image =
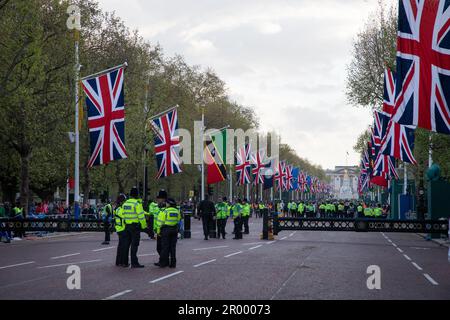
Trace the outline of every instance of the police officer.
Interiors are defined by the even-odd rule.
[[[133,187],[130,192],[130,198],[122,205],[123,213],[125,224],[125,232],[126,254],[127,258],[130,249],[131,263],[131,268],[143,268],[144,266],[138,263],[137,253],[140,240],[140,232],[147,229],[147,225],[144,211],[142,207],[142,203],[138,200],[139,196],[137,188]]]
[[[154,264],[162,268],[166,267],[175,268],[176,266],[176,246],[178,231],[178,224],[181,219],[181,215],[179,210],[174,199],[170,198],[166,200],[168,206],[166,209],[159,212],[157,220],[158,220],[158,224],[157,231],[158,237],[161,237],[161,251],[160,258],[159,262]]]
[[[102,212],[102,218],[104,225],[105,240],[102,243],[102,245],[109,245],[110,239],[110,226],[112,219],[113,211],[112,206],[109,202],[103,207]]]
[[[199,203],[198,210],[199,217],[202,219],[204,238],[204,240],[208,240],[209,235],[210,227],[213,223],[213,218],[215,214],[215,207],[213,202],[209,200],[209,194],[205,195],[205,200],[204,200]]]
[[[13,218],[22,220],[24,217],[23,213],[23,209],[18,201],[17,203],[16,201],[16,205],[12,210]],[[18,229],[17,231],[14,231],[14,237],[17,237],[22,238],[24,235],[24,233],[22,229]]]
[[[234,225],[234,231],[235,237],[232,239],[242,239],[242,208],[241,201],[242,200],[238,199],[232,208]]]
[[[242,222],[244,229],[244,234],[249,234],[249,223],[248,225],[250,213],[251,207],[246,198],[244,198],[242,204]]]
[[[149,205],[148,214],[149,218],[148,220],[149,230],[150,234],[149,235],[151,239],[154,239],[155,238],[154,233],[154,224],[156,219],[159,212],[159,210],[158,203],[154,201],[150,200],[149,201]]]
[[[153,230],[156,235],[156,249],[158,254],[161,255],[162,246],[161,239],[162,241],[161,236],[158,236],[158,216],[161,211],[165,210],[165,209],[167,205],[167,196],[168,198],[167,192],[163,189],[161,189],[158,193],[157,198],[156,196],[157,207],[157,211],[155,207],[154,216],[154,221]],[[154,264],[157,265],[157,263]]]
[[[118,236],[119,241],[118,242],[116,258],[116,266],[129,267],[127,251],[125,245],[126,244],[124,239],[125,229],[125,225],[122,206],[126,199],[126,197],[124,194],[120,194],[116,201],[116,208],[114,211],[114,217],[113,221],[115,230]]]
[[[362,218],[363,216],[363,207],[361,203],[359,203],[357,207],[357,216],[358,218]]]
[[[225,229],[227,218],[229,215],[230,211],[230,207],[227,202],[227,198],[223,196],[222,202],[217,203],[216,206],[216,212],[217,232],[217,237],[219,240],[221,235],[223,239],[225,239]]]

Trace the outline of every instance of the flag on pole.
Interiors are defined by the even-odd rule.
[[[236,164],[235,168],[237,176],[237,185],[239,185],[250,184],[251,180],[250,173],[251,169],[250,156],[251,152],[250,148],[250,144],[246,144],[244,147],[240,148],[236,154]]]
[[[170,175],[182,172],[181,167],[181,159],[179,158],[180,140],[178,133],[178,125],[177,108],[172,108],[156,118],[150,120],[151,126],[155,134],[154,136],[155,152],[158,168],[157,179],[169,176]]]
[[[267,163],[262,162],[264,161],[265,154],[264,150],[259,150],[261,151],[256,152],[251,155],[251,158],[252,170],[251,170],[253,178],[253,183],[256,185],[265,183],[264,182],[264,174],[265,170],[263,170],[267,167]]]
[[[271,159],[265,166],[265,167],[262,171],[264,182],[263,189],[266,190],[273,188],[274,177],[274,173],[273,162]]]
[[[227,175],[226,172],[226,167],[224,161],[226,158],[226,143],[227,141],[226,130],[222,130],[212,134],[207,138],[206,143],[206,147],[205,154],[207,165],[207,184],[212,184],[220,182],[226,180]]]
[[[274,176],[274,180],[276,190],[284,190],[285,188],[285,179],[286,175],[285,168],[285,163],[282,161],[278,161],[278,164],[276,172]]]
[[[86,95],[86,102],[88,113],[88,123],[90,138],[90,158],[88,164],[89,168],[96,165],[106,164],[111,161],[128,158],[125,146],[124,78],[124,68],[121,67],[98,76],[82,80],[83,89]]]
[[[292,172],[293,170],[293,166],[291,165],[287,165],[285,166],[286,172],[285,189],[283,190],[288,191],[292,190],[293,184],[293,179],[294,177]]]
[[[450,28],[450,8],[447,0],[428,0],[424,1],[400,0],[399,5],[397,46],[397,66],[396,111],[393,120],[401,124],[416,126],[439,133],[450,134],[450,37],[448,32]]]
[[[292,186],[291,190],[298,190],[299,188],[299,168],[293,168],[292,173],[293,178],[292,179]]]

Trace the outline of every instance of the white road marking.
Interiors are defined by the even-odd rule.
[[[264,244],[264,242],[254,242],[250,243],[245,243],[241,245],[251,245],[260,244]]]
[[[17,264],[11,265],[0,267],[0,269],[4,269],[18,266],[26,265],[35,263],[35,261],[28,261],[30,262],[26,262]]]
[[[101,300],[109,300],[114,299],[118,297],[133,291],[134,290],[127,290],[123,291],[108,297]]]
[[[429,275],[425,273],[423,274],[428,281],[434,285],[438,285],[438,283]]]
[[[252,250],[260,247],[263,245],[257,245],[259,246],[252,247],[247,250]]]
[[[271,244],[276,242],[276,240],[268,242],[265,244]]]
[[[51,260],[63,258],[73,256],[81,254],[79,253],[72,253],[74,254],[69,254],[61,256],[52,257],[50,258]]]
[[[417,247],[411,247],[412,249],[423,250],[428,250],[431,248]]]
[[[392,240],[388,239],[387,238],[388,242],[392,243]]]
[[[139,257],[149,256],[153,256],[157,254],[156,253],[153,253],[149,254],[144,254],[136,255]]]
[[[199,248],[193,249],[193,251],[195,251],[206,250],[211,249],[226,248],[230,246],[217,246],[213,247]]]
[[[216,261],[216,259],[213,259],[211,260],[197,264],[198,265],[194,265],[194,267],[198,267],[212,262]]]
[[[398,246],[394,243],[391,244],[395,247],[396,247]]]
[[[101,259],[97,259],[95,260],[84,261],[76,262],[65,263],[61,264],[51,265],[39,267],[37,268],[39,269],[55,267],[70,265],[75,265],[89,263],[97,262],[102,261]]]
[[[405,254],[402,255],[408,260],[411,261],[411,258]]]
[[[94,252],[103,251],[103,250],[107,250],[115,248],[115,246],[111,246],[113,247],[100,248],[100,249],[91,250]]]
[[[242,253],[242,251],[240,251],[224,256],[226,258],[236,255]]]
[[[160,281],[171,277],[181,273],[185,271],[177,271],[179,272],[175,272],[167,275],[160,278],[158,278],[149,282],[150,283],[155,283]]]
[[[296,233],[294,232],[290,234],[289,237],[291,237]]]
[[[418,263],[413,262],[411,263],[420,271],[424,270],[417,264]]]
[[[279,240],[284,240],[288,237],[284,237]]]
[[[400,252],[402,253],[405,252],[401,249],[397,247],[396,249]]]

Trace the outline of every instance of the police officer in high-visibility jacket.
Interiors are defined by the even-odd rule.
[[[242,208],[241,201],[239,198],[236,203],[233,205],[232,210],[232,215],[234,223],[234,233],[235,235],[233,239],[242,239]]]
[[[122,206],[126,199],[126,197],[124,194],[120,194],[117,199],[116,204],[116,208],[114,211],[114,217],[113,221],[115,230],[118,236],[119,241],[118,242],[116,258],[116,266],[129,267],[128,260],[128,255],[126,255],[126,250],[125,243],[124,239],[125,227],[123,212]]]
[[[230,211],[230,207],[227,202],[227,198],[223,196],[222,202],[217,203],[216,206],[216,212],[217,232],[217,237],[219,240],[221,235],[223,239],[225,239],[225,228],[228,215],[229,217]]]
[[[178,224],[181,219],[180,211],[177,207],[175,200],[170,197],[167,201],[168,207],[165,209],[159,212],[157,220],[158,220],[157,233],[159,238],[161,236],[161,251],[159,263],[154,264],[162,268],[169,266],[171,268],[176,268],[176,247],[178,232]]]
[[[159,213],[163,211],[167,206],[167,200],[168,196],[167,192],[163,189],[161,189],[158,193],[157,197],[156,198],[157,206],[157,210],[155,207],[154,216],[154,221],[153,230],[156,236],[156,250],[159,256],[160,255],[161,255],[162,246],[161,239],[162,241],[161,236],[158,236],[158,217]],[[158,261],[155,265],[159,265]]]
[[[145,267],[138,263],[137,253],[140,240],[140,232],[146,229],[147,227],[144,210],[141,203],[138,199],[139,196],[137,188],[133,187],[130,192],[130,197],[122,206],[125,225],[126,256],[128,257],[128,252],[130,249],[131,263],[131,268],[140,268]]]
[[[251,206],[248,202],[246,198],[244,198],[244,199],[241,205],[242,205],[242,222],[244,230],[243,234],[249,234],[249,223],[248,225],[251,208]]]
[[[149,219],[148,221],[150,233],[150,238],[154,239],[154,225],[158,214],[160,210],[157,202],[149,200],[149,207],[148,211],[149,215]]]

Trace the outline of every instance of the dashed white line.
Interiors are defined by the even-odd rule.
[[[284,237],[279,240],[284,240],[288,237]]]
[[[408,260],[411,261],[411,258],[405,254],[402,255]]]
[[[262,247],[262,245],[257,245],[259,246],[252,247],[247,250],[253,250],[257,248]]]
[[[133,291],[134,290],[127,290],[123,291],[108,297],[101,300],[109,300],[114,299],[118,297]]]
[[[397,248],[397,245],[394,243],[392,243],[393,246]]]
[[[251,245],[264,244],[264,242],[253,242],[251,243],[245,243],[241,245]]]
[[[226,258],[236,255],[242,253],[242,251],[240,251],[224,256]]]
[[[265,244],[271,244],[276,242],[276,240],[268,242]]]
[[[36,262],[34,261],[28,261],[30,262],[26,262],[17,264],[11,265],[0,267],[0,269],[4,269],[14,267],[25,265],[32,264]]]
[[[198,248],[192,250],[195,251],[206,250],[211,249],[226,248],[230,246],[214,246],[216,247],[212,247]]]
[[[417,264],[418,263],[413,262],[411,263],[420,271],[424,270]]]
[[[194,265],[194,267],[198,267],[212,262],[216,261],[216,259],[213,259],[211,260],[197,264],[198,265]]]
[[[162,277],[156,279],[149,282],[150,283],[155,283],[163,280],[174,276],[183,272],[185,271],[177,271],[179,272],[175,272]]]
[[[100,259],[96,259],[96,260],[83,261],[77,262],[73,262],[60,264],[44,266],[40,267],[38,267],[38,269],[42,269],[47,268],[56,267],[70,265],[86,264],[87,263],[99,262],[103,260]]]
[[[388,242],[392,243],[392,240],[388,239],[387,238]]]
[[[438,283],[429,275],[425,273],[423,274],[428,281],[434,285],[438,285]]]
[[[92,250],[93,252],[104,251],[102,250],[107,250],[115,248],[114,246],[110,247],[109,247],[97,249]]]
[[[405,252],[401,249],[397,247],[396,249],[400,252],[402,253]]]
[[[139,257],[149,256],[153,256],[157,254],[155,253],[152,253],[148,254],[142,254],[136,255]]]
[[[72,253],[74,254],[69,254],[61,256],[52,257],[49,259],[53,260],[63,258],[73,256],[81,254],[79,253]]]
[[[289,237],[291,237],[296,233],[294,232],[290,234]]]

